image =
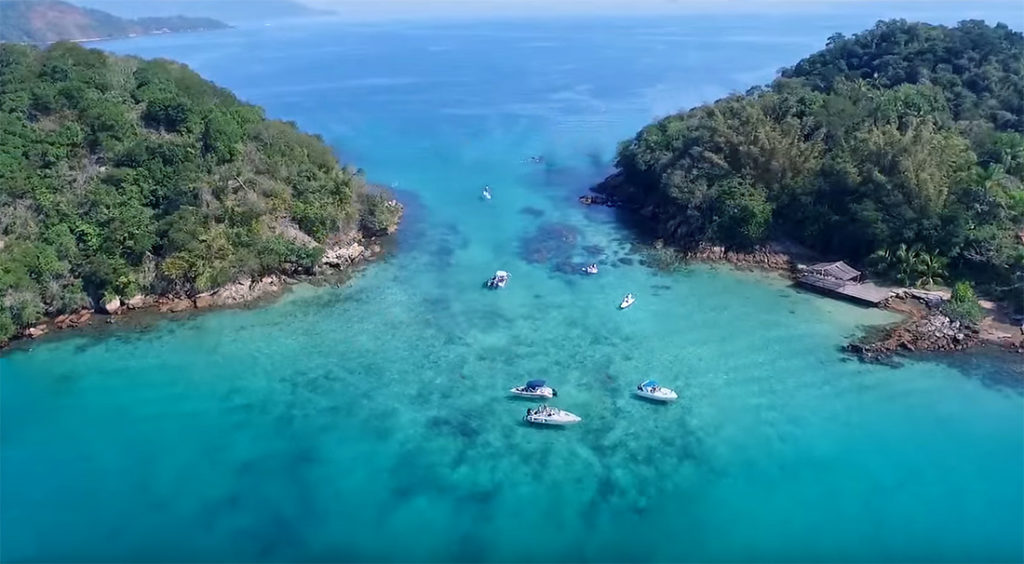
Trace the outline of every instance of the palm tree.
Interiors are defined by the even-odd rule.
[[[917,287],[922,287],[929,288],[943,282],[943,278],[947,276],[945,268],[948,261],[935,252],[931,253],[921,252],[918,256],[916,262],[918,278],[916,284]]]
[[[918,270],[918,260],[920,253],[918,246],[908,248],[905,243],[901,243],[895,252],[891,253],[894,265],[894,270],[896,274],[896,278],[902,285],[910,285],[914,277]]]
[[[987,192],[991,193],[1000,189],[1009,178],[1005,171],[1005,167],[1000,164],[994,164],[987,167],[977,169],[977,178],[979,183]]]
[[[895,262],[893,252],[889,249],[879,249],[870,255],[866,260],[868,267],[873,273],[883,277],[889,276],[895,266]]]

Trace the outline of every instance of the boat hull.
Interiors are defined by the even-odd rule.
[[[525,422],[540,425],[563,426],[572,425],[581,422],[583,419],[572,414],[564,414],[566,415],[552,416],[546,416],[528,415],[523,418]]]
[[[508,391],[512,394],[521,397],[532,398],[549,399],[554,397],[554,389],[549,387],[542,387],[535,391],[531,392],[514,388]]]
[[[637,396],[656,401],[665,402],[671,402],[678,399],[677,393],[672,390],[663,388],[656,392],[651,392],[644,390],[636,390],[635,393]]]

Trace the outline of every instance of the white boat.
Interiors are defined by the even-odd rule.
[[[557,390],[551,387],[547,386],[545,380],[530,380],[524,385],[510,389],[510,393],[523,397],[536,398],[551,398],[557,396]]]
[[[567,411],[550,407],[546,405],[542,405],[535,409],[527,409],[527,413],[523,418],[527,423],[562,426],[575,424],[581,422],[582,418]]]
[[[510,274],[507,271],[499,270],[486,282],[486,286],[493,289],[500,288],[504,288],[510,278]]]
[[[635,301],[635,297],[630,293],[625,296],[620,304],[619,309],[625,309],[631,306]]]
[[[671,389],[659,386],[655,380],[647,380],[638,385],[635,393],[639,396],[656,401],[668,402],[676,400],[678,397],[677,393]]]
[[[584,273],[592,275],[594,275],[598,273],[598,266],[595,264],[591,264],[581,269]]]
[[[482,192],[482,198],[486,200],[490,200],[492,197],[491,191],[490,191],[489,187],[485,187]]]

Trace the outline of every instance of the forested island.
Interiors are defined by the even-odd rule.
[[[293,123],[266,119],[262,108],[247,104],[177,62],[117,56],[69,43],[57,43],[46,49],[10,44],[0,45],[0,245],[0,342],[20,333],[43,318],[122,303],[142,295],[195,296],[236,281],[276,274],[311,273],[329,260],[323,256],[361,238],[391,232],[398,223],[402,207],[385,193],[367,186],[360,170],[341,166],[321,138],[301,133]]]
[[[657,239],[684,250],[710,244],[743,251],[776,239],[792,240],[818,252],[863,266],[879,278],[913,287],[968,280],[989,294],[1024,309],[1024,36],[1002,24],[990,26],[980,21],[964,21],[954,28],[892,19],[851,37],[832,35],[824,49],[781,71],[772,83],[661,119],[645,127],[617,150],[616,172],[594,190],[636,212]]]
[[[0,42],[43,44],[64,40],[76,41],[105,39],[162,33],[212,30],[228,28],[227,24],[211,18],[176,15],[127,19],[96,9],[82,7],[59,0],[0,0]]]

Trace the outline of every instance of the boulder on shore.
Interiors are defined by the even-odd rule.
[[[155,297],[139,294],[134,296],[122,304],[129,309],[140,309],[152,306],[155,302]]]
[[[47,333],[48,329],[45,324],[41,324],[36,326],[28,328],[24,330],[23,335],[28,338],[34,339],[43,335]]]
[[[101,308],[103,312],[112,315],[116,313],[121,307],[121,302],[119,298],[115,296],[111,299],[106,301],[101,302]]]

